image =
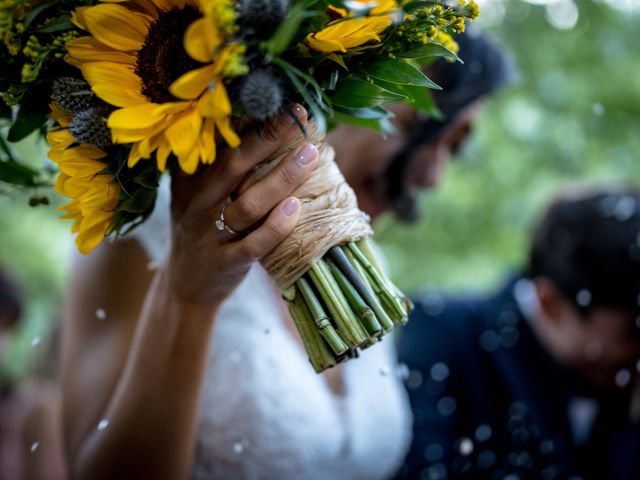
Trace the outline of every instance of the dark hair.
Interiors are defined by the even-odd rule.
[[[529,255],[528,277],[545,277],[551,280],[558,289],[584,313],[594,306],[618,307],[635,314],[639,314],[640,274],[640,190],[633,188],[621,188],[614,190],[593,190],[587,193],[561,197],[554,201],[535,228]]]
[[[513,58],[486,35],[471,31],[455,38],[460,48],[458,55],[465,63],[440,60],[428,68],[427,73],[443,89],[439,91],[432,91],[433,98],[442,115],[440,119],[430,118],[417,125],[404,149],[391,162],[387,171],[387,194],[392,203],[394,211],[403,221],[414,221],[418,215],[416,202],[405,189],[406,171],[411,151],[418,146],[429,142],[440,136],[465,108],[477,100],[490,94],[510,83],[517,77],[517,69]]]

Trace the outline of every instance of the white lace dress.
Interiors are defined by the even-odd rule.
[[[396,363],[391,336],[363,352],[360,358],[346,363],[343,370],[343,394],[337,395],[330,390],[323,375],[317,375],[310,365],[304,351],[282,321],[282,310],[267,274],[260,266],[255,266],[223,306],[214,326],[207,373],[203,393],[196,450],[191,479],[263,479],[267,480],[364,479],[370,480],[390,478],[399,468],[410,443],[411,415]],[[136,235],[146,247],[152,259],[157,262],[166,256],[169,224],[168,189],[164,183],[155,213]]]

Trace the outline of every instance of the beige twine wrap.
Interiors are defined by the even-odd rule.
[[[292,234],[260,261],[275,280],[282,291],[288,288],[333,246],[371,236],[373,232],[369,223],[369,216],[359,209],[354,191],[347,183],[334,160],[335,152],[327,142],[325,136],[317,132],[314,122],[310,122],[306,129],[306,136],[299,135],[269,159],[254,170],[243,186],[244,190],[264,177],[288,155],[307,142],[315,144],[319,152],[319,157],[308,180],[292,194],[301,200],[301,213],[296,227]]]

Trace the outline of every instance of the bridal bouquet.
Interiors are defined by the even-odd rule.
[[[192,175],[199,167],[215,162],[218,148],[239,146],[238,124],[259,128],[294,102],[304,104],[312,118],[302,137],[254,170],[245,185],[261,178],[302,141],[313,141],[318,147],[321,157],[310,179],[294,194],[302,200],[302,215],[296,231],[262,262],[281,288],[316,372],[356,355],[407,318],[411,302],[386,278],[367,239],[372,235],[367,216],[358,210],[355,197],[333,161],[333,151],[324,138],[327,128],[342,122],[388,132],[391,126],[385,104],[404,101],[432,115],[437,113],[427,89],[439,88],[421,70],[440,56],[457,61],[454,35],[464,31],[466,21],[475,19],[479,10],[472,0],[445,2],[401,0],[71,0],[1,0],[0,5],[0,58],[4,66],[0,78],[0,116],[9,119],[8,141],[18,141],[35,130],[45,133],[51,148],[48,156],[60,169],[54,190],[72,200],[61,208],[73,223],[78,249],[87,254],[109,235],[123,235],[144,221],[153,211],[160,174],[179,170]],[[39,174],[21,165],[14,157],[9,144],[1,140],[0,180],[30,186],[39,185]]]

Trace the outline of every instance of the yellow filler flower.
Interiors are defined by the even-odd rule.
[[[362,46],[370,42],[381,42],[380,36],[388,27],[392,25],[396,17],[398,8],[395,0],[382,0],[365,16],[349,18],[344,10],[335,8],[331,9],[335,13],[342,14],[346,18],[341,18],[330,23],[323,30],[308,35],[306,39],[309,46],[315,50],[326,53],[345,53],[350,49]]]
[[[229,4],[224,0],[134,0],[126,2],[106,0],[94,6],[77,8],[74,13],[73,22],[91,34],[67,43],[67,61],[79,68],[97,96],[106,102],[120,108],[111,114],[108,120],[114,143],[132,143],[128,164],[131,168],[141,159],[149,159],[155,151],[158,167],[163,172],[168,156],[173,153],[183,171],[193,173],[200,163],[212,163],[216,157],[215,128],[228,144],[235,149],[239,144],[239,138],[230,126],[231,105],[221,77],[228,62],[237,62],[238,51],[227,44],[225,34],[216,23],[204,21],[202,14],[214,10],[219,11]],[[224,20],[233,21],[234,15],[227,15]]]
[[[55,103],[52,107],[52,115],[62,127],[48,132],[47,139],[51,147],[48,157],[57,164],[61,170],[54,188],[56,192],[73,200],[57,209],[67,212],[62,218],[75,219],[71,232],[77,233],[76,243],[80,252],[88,254],[102,241],[109,232],[116,213],[115,209],[120,196],[120,188],[113,180],[112,175],[102,173],[107,165],[101,161],[107,154],[95,146],[82,144],[78,145],[68,129],[69,118]]]

